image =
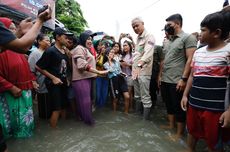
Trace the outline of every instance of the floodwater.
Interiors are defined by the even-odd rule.
[[[101,108],[96,110],[93,114],[97,124],[93,126],[86,126],[82,121],[77,121],[72,118],[65,120],[60,120],[57,129],[51,129],[48,124],[48,120],[36,120],[36,127],[34,135],[30,138],[26,139],[11,139],[7,141],[9,152],[184,152],[186,147],[185,140],[175,141],[170,138],[176,131],[163,130],[159,126],[166,123],[165,110],[162,102],[155,107],[155,108],[151,114],[151,121],[146,121],[142,120],[142,117],[133,113],[126,115],[122,111],[113,112],[110,107]],[[198,151],[201,152],[206,151],[205,146],[201,144]]]

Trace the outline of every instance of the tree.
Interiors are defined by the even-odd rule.
[[[66,28],[73,32],[77,35],[84,31],[85,27],[88,27],[88,24],[86,20],[84,19],[82,11],[80,7],[79,3],[74,0],[56,0],[56,8],[55,14],[56,12],[56,18],[64,24]]]

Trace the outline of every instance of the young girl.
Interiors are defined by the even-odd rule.
[[[111,94],[111,95],[113,99],[113,110],[116,111],[117,103],[121,93],[123,93],[125,102],[125,113],[128,114],[129,106],[129,96],[127,83],[124,77],[128,76],[127,75],[121,71],[120,64],[114,58],[114,52],[116,52],[112,49],[109,53],[108,57],[108,61],[104,64],[104,68],[109,71],[108,76],[110,78]]]
[[[126,40],[125,42],[124,40],[123,47],[123,52],[122,57],[120,61],[122,72],[124,72],[127,76],[126,81],[127,79],[128,90],[130,98],[129,102],[130,106],[130,110],[134,111],[133,110],[133,88],[132,71],[132,65],[133,61],[132,50],[132,46],[131,42],[130,42]]]
[[[107,100],[108,92],[108,87],[109,83],[107,77],[106,77],[103,75],[98,75],[96,79],[96,105],[97,107],[101,107],[105,106]],[[101,46],[99,54],[96,59],[96,69],[100,71],[103,71],[104,69],[103,64],[108,61],[106,54],[106,50],[110,48],[107,47],[109,47],[106,43],[102,42],[100,48]]]
[[[114,59],[119,62],[121,59],[121,46],[119,42],[115,42],[114,44],[113,42],[112,48],[114,51]]]

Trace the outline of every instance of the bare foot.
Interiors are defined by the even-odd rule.
[[[161,125],[160,128],[163,129],[174,129],[174,127],[169,125]]]
[[[180,140],[181,138],[182,140],[182,136],[181,135],[173,134],[175,135],[171,135],[169,138],[170,140],[176,142]]]

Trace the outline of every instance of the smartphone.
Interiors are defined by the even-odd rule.
[[[120,75],[124,77],[129,77],[124,73],[120,73]]]
[[[38,10],[38,15],[47,10],[48,9],[48,5],[44,5],[43,7]]]

